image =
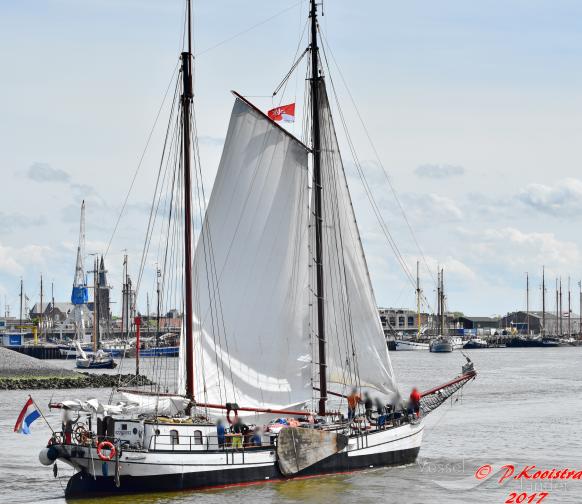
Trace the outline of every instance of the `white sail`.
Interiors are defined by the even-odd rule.
[[[326,332],[327,378],[329,383],[342,385],[338,390],[344,393],[354,386],[370,387],[390,396],[396,391],[394,376],[361,241],[346,179],[325,87],[322,81],[319,92],[321,141],[322,146],[321,163],[323,194],[323,247],[325,328]],[[316,320],[312,314],[312,331],[317,332]],[[313,271],[311,283],[315,287]]]
[[[274,408],[290,408],[312,398],[311,378],[310,337],[304,330],[308,313],[306,292],[308,281],[308,148],[240,97],[235,100],[222,157],[194,257],[194,322],[195,399],[199,402],[219,403],[235,402],[242,406]]]

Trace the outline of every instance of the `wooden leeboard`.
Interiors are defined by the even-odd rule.
[[[348,443],[348,437],[344,435],[327,431],[306,428],[294,427],[289,427],[281,430],[277,439],[277,455],[280,469],[283,475],[287,476],[291,476],[344,449]]]

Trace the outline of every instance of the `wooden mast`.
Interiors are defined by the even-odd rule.
[[[184,195],[184,226],[185,230],[184,237],[184,261],[185,312],[186,370],[186,396],[194,400],[194,366],[192,322],[193,311],[192,294],[192,239],[191,176],[190,138],[191,132],[190,118],[192,98],[193,99],[191,64],[192,59],[191,32],[191,0],[187,0],[188,42],[188,51],[181,54],[182,64],[183,91],[182,98],[183,143]]]
[[[319,365],[319,384],[320,396],[318,410],[318,414],[323,416],[326,412],[327,392],[327,374],[324,300],[323,241],[323,215],[321,165],[321,145],[319,103],[319,88],[322,78],[319,72],[319,67],[317,37],[317,7],[316,0],[311,0],[310,18],[311,22],[311,42],[310,46],[311,56],[311,77],[310,86],[311,96],[312,130],[313,177],[314,189],[315,245],[316,280],[317,314],[318,355]]]

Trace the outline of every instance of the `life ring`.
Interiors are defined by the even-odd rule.
[[[99,458],[103,461],[111,461],[116,455],[116,448],[111,442],[107,441],[103,441],[98,444],[97,449],[97,454]],[[109,454],[108,456],[103,453],[104,448],[109,450]]]

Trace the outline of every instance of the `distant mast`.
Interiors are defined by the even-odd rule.
[[[567,337],[570,338],[571,336],[571,294],[570,275],[568,278],[568,333]]]
[[[542,325],[541,332],[542,336],[544,336],[546,331],[546,327],[545,306],[545,291],[546,293],[545,286],[545,268],[543,265],[542,270]]]
[[[421,291],[420,287],[419,268],[419,262],[417,259],[417,284],[416,288],[417,306],[417,342],[421,336],[421,320],[420,316],[421,306]]]
[[[529,275],[527,271],[526,274],[526,325],[527,329],[526,330],[526,334],[529,335],[530,331],[530,327],[529,306]]]

